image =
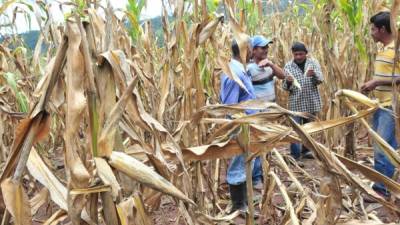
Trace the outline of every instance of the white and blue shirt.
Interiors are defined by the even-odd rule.
[[[261,99],[268,102],[274,102],[275,100],[275,82],[273,74],[273,71],[271,67],[260,67],[255,63],[254,62],[247,65],[248,72],[252,79],[255,93],[257,99]]]

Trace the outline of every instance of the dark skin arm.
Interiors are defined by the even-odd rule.
[[[273,74],[280,79],[284,79],[285,77],[284,71],[280,67],[273,63],[269,60],[267,59],[265,59],[261,61],[257,64],[261,67],[271,67],[272,71],[273,69]]]
[[[377,86],[390,86],[392,85],[392,81],[383,81],[375,80],[371,80],[365,83],[361,86],[361,92],[363,93],[367,93],[374,90]],[[400,83],[400,79],[396,79],[396,84],[399,85]]]

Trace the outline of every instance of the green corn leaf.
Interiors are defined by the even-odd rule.
[[[21,112],[25,112],[25,113],[29,111],[29,107],[27,98],[24,92],[20,91],[17,85],[17,81],[19,78],[16,74],[8,72],[6,73],[4,73],[3,76],[6,80],[7,83],[11,89],[14,93],[17,100],[18,105]]]

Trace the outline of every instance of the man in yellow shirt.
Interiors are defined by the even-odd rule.
[[[361,90],[364,93],[372,92],[373,96],[379,100],[383,105],[387,106],[387,110],[379,109],[373,114],[373,129],[389,144],[396,150],[398,147],[395,134],[395,121],[391,107],[392,99],[392,84],[393,80],[400,75],[400,68],[398,64],[393,75],[392,75],[395,53],[394,37],[392,34],[390,24],[390,12],[380,12],[370,18],[371,28],[371,36],[375,42],[381,42],[384,46],[384,48],[378,52],[374,63],[375,71],[373,79],[362,85]],[[394,174],[394,166],[375,142],[374,147],[374,169],[387,177],[392,178]],[[372,188],[378,193],[384,196],[388,197],[390,193],[382,183],[375,183]]]

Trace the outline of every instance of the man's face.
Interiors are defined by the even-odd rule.
[[[261,46],[263,47],[258,46],[253,49],[253,57],[256,59],[261,60],[267,58],[268,50],[269,46],[267,45],[265,46]]]
[[[377,42],[381,41],[382,35],[384,31],[383,30],[384,28],[383,27],[381,28],[376,27],[374,24],[371,24],[371,30],[370,30],[372,38],[373,38],[374,42]]]
[[[302,51],[295,51],[297,52],[292,52],[295,63],[299,63],[298,64],[302,63],[306,60],[307,54],[306,52]]]

